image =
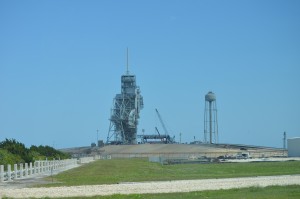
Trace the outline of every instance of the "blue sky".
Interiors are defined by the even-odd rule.
[[[126,72],[126,48],[129,47],[129,71],[137,76],[137,83],[141,88],[145,106],[141,113],[139,132],[144,129],[147,134],[153,134],[155,125],[161,129],[154,108],[159,110],[170,132],[178,139],[181,132],[183,142],[203,139],[205,94],[209,91],[213,91],[217,97],[219,128],[219,141],[223,143],[238,143],[278,147],[282,147],[283,131],[287,132],[288,137],[300,137],[300,2],[295,0],[235,1],[178,1],[174,0],[158,1],[73,1],[28,1],[0,0],[0,140],[7,138],[14,138],[28,145],[48,145],[60,148],[89,145],[96,140],[98,128],[100,139],[106,139],[109,126],[110,111],[115,94],[120,93],[120,76]]]

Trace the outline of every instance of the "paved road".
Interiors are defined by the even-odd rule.
[[[226,189],[250,187],[255,186],[266,187],[264,186],[278,185],[282,186],[295,184],[300,185],[300,175],[287,175],[283,176],[270,176],[256,177],[238,178],[216,179],[192,180],[169,181],[153,182],[125,183],[109,185],[101,185],[79,186],[63,187],[41,188],[6,188],[0,187],[0,198],[4,196],[20,198],[41,197],[61,197],[84,196],[106,195],[121,194],[132,194],[155,193],[187,192],[196,191]]]

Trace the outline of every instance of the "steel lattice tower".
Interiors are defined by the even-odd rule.
[[[136,76],[129,74],[128,67],[128,60],[127,63],[127,69],[126,74],[121,76],[121,94],[117,94],[113,100],[113,107],[111,110],[110,124],[107,139],[107,143],[124,144],[136,144],[137,134],[137,128],[140,110],[143,108],[143,98],[140,93],[141,93],[140,89],[136,84]],[[114,141],[110,141],[113,137]]]

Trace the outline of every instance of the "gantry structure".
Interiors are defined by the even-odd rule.
[[[136,84],[136,76],[129,73],[128,68],[128,50],[127,53],[127,69],[126,74],[121,76],[121,93],[116,95],[113,101],[113,105],[111,110],[110,123],[107,139],[107,143],[112,144],[137,144],[137,132],[138,120],[140,116],[140,111],[144,106],[143,102],[143,98],[141,94],[140,88]]]

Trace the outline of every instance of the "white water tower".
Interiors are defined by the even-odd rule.
[[[205,96],[205,104],[204,123],[204,143],[210,143],[208,144],[218,143],[218,129],[217,112],[216,97],[214,93],[210,91]]]

